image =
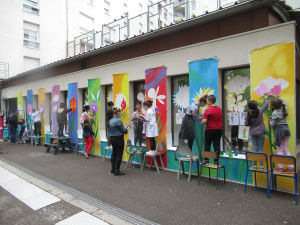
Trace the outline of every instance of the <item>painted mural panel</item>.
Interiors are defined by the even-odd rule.
[[[167,68],[165,67],[156,67],[158,68],[153,68],[145,71],[146,77],[145,82],[146,100],[150,98],[153,102],[153,107],[155,108],[159,134],[157,138],[157,143],[164,142],[167,148],[166,138],[167,130],[167,74],[166,76]],[[165,166],[167,165],[167,152],[163,157],[163,161]]]
[[[41,136],[45,137],[44,138],[44,140],[46,140],[45,133],[45,88],[42,88],[38,89],[38,110],[40,111],[41,115]]]
[[[128,125],[130,121],[129,120],[129,78],[128,74],[124,73],[126,74],[114,74],[113,77],[113,94],[114,104],[117,108],[121,109],[121,117],[124,126]],[[129,156],[124,150],[123,157],[124,160],[128,160]],[[129,134],[125,134],[127,135],[124,135],[124,140],[126,144],[126,142],[129,136]]]
[[[189,63],[189,73],[190,95],[190,105],[194,102],[198,102],[201,97],[205,95],[215,95],[217,100],[216,104],[218,104],[218,61],[214,58],[209,58],[211,59],[206,59],[195,61]],[[199,155],[201,149],[204,149],[204,142],[205,126],[201,124],[201,121],[196,121],[194,126],[196,137],[193,146],[193,153]],[[204,112],[205,108],[200,107],[199,113],[202,115]]]
[[[250,98],[250,70],[249,66],[244,68],[241,68],[225,70],[223,75],[224,85],[224,93],[225,95],[223,105],[223,112],[225,116],[224,126],[226,130],[224,130],[226,141],[223,150],[231,150],[238,151],[241,153],[250,148],[250,140],[244,140],[238,138],[240,127],[245,125],[244,117],[247,109],[247,105]],[[236,123],[233,123],[233,119],[236,119]]]
[[[18,92],[17,99],[17,106],[19,115],[18,116],[19,119],[23,119],[24,118],[23,103],[23,99],[22,92]]]
[[[32,90],[28,90],[27,93],[27,121],[29,124],[30,128],[34,127],[33,126],[32,114],[33,106],[33,92]]]
[[[288,43],[284,43],[267,46],[262,48],[253,50],[251,53],[251,99],[258,101],[260,105],[263,103],[263,96],[265,92],[278,95],[286,101],[288,110],[287,122],[291,133],[291,137],[289,140],[289,151],[293,156],[295,152],[295,109],[295,79],[294,62],[295,58],[294,49],[295,49],[294,42],[290,42]],[[264,120],[267,130],[266,139],[264,147],[264,152],[270,155],[271,152],[276,153],[276,148],[274,144],[274,138],[272,130],[269,123],[269,118],[272,112],[271,112],[270,108],[264,112]],[[293,188],[292,182],[286,179],[278,179],[278,188],[291,189]],[[263,183],[264,178],[259,181]]]
[[[92,79],[88,80],[88,103],[90,106],[91,110],[94,114],[94,116],[92,120],[91,121],[92,128],[94,132],[94,136],[93,139],[94,139],[91,151],[92,154],[100,155],[101,153],[100,130],[100,124],[101,120],[100,119],[101,115],[100,104],[101,100],[100,91],[100,78],[95,78],[97,79]]]
[[[60,101],[60,86],[58,85],[54,85],[53,87],[52,85],[51,102],[51,132],[53,136],[58,136],[58,130],[57,115],[57,111],[59,107]]]
[[[72,83],[68,84],[68,108],[72,108],[72,110],[68,113],[69,123],[69,132],[70,142],[75,144],[78,143],[78,83]]]

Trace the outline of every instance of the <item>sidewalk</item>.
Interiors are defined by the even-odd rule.
[[[202,177],[200,186],[197,185],[197,180],[193,178],[189,184],[186,177],[176,180],[176,173],[165,171],[158,175],[154,169],[146,168],[143,173],[139,168],[126,168],[123,162],[122,169],[127,175],[118,177],[110,175],[110,163],[107,159],[104,163],[101,158],[95,157],[87,160],[75,153],[61,153],[57,155],[45,153],[45,147],[34,148],[28,145],[13,145],[1,142],[0,146],[6,154],[1,155],[0,159],[7,160],[46,177],[84,193],[92,197],[154,222],[166,225],[171,224],[266,224],[299,224],[299,206],[294,205],[294,196],[289,194],[271,192],[271,198],[267,199],[265,189],[248,187],[247,193],[243,193],[243,185],[227,182],[225,186],[220,184],[217,191],[214,182]]]

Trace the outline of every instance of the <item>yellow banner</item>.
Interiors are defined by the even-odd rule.
[[[38,109],[41,113],[41,135],[44,136],[44,141],[46,140],[45,133],[45,90],[44,88],[40,88],[39,90],[38,88]]]
[[[128,125],[130,121],[129,120],[129,79],[128,74],[114,74],[113,77],[113,91],[114,105],[119,108],[121,109],[121,117],[124,126]],[[128,160],[129,157],[124,148],[123,159]],[[129,134],[124,135],[125,145],[127,140],[129,136]]]
[[[295,74],[294,63],[295,57],[294,48],[295,50],[294,42],[287,43],[284,43],[267,46],[251,51],[251,99],[259,102],[263,102],[262,95],[267,92],[279,95],[287,102],[288,114],[289,114],[287,118],[288,124],[291,134],[289,141],[289,151],[293,156],[295,153],[295,138],[296,133],[295,126]],[[264,148],[264,152],[269,156],[273,153],[277,152],[275,147],[271,147],[274,142],[274,135],[269,125],[269,117],[272,113],[270,107],[264,114],[264,120],[267,132]],[[281,188],[291,190],[293,189],[293,184],[287,179],[278,179],[278,187]],[[260,176],[259,183],[265,184],[265,176]]]

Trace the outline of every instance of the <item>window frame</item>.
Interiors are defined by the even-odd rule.
[[[174,144],[174,139],[175,141],[174,136],[175,138],[174,134],[175,128],[174,123],[175,119],[174,110],[173,98],[174,92],[175,91],[173,85],[173,81],[177,78],[183,76],[187,76],[187,77],[189,81],[189,73],[184,73],[186,74],[182,74],[171,76],[171,86],[170,84],[171,88],[171,129],[172,143],[172,147],[176,147],[178,146]],[[189,87],[189,83],[188,81],[188,85]]]
[[[39,25],[37,24],[33,24],[32,22],[32,26],[33,25],[37,27],[37,30],[35,30],[26,26],[26,24],[30,24],[29,22],[24,21],[23,26],[23,47],[31,48],[35,49],[39,49],[40,48],[40,44],[39,40],[40,38],[39,29]],[[37,33],[36,34],[36,40],[30,39],[30,33],[28,33],[28,31],[31,32]],[[30,43],[36,44],[36,48],[35,46],[30,46],[29,42]],[[24,43],[28,42],[28,45],[27,45]],[[25,35],[28,35],[28,37],[25,37]],[[25,31],[26,29],[27,31],[27,34]]]
[[[225,75],[226,71],[235,70],[244,69],[249,68],[249,72],[250,70],[250,65],[245,65],[247,66],[233,67],[224,69],[223,68],[221,73],[222,77],[222,102],[223,120],[223,124],[222,141],[222,145],[220,151],[226,152],[225,135],[225,129],[226,115],[227,117],[225,110],[226,97],[225,92],[226,91],[224,87],[225,85]],[[249,79],[251,79],[251,73],[249,73]],[[251,92],[250,90],[250,94],[251,96]],[[249,137],[250,139],[250,135],[249,133]],[[249,143],[249,140],[248,141]]]
[[[27,0],[23,0],[23,11],[27,13],[30,13],[35,15],[39,15],[40,12],[39,7],[39,2],[37,1]],[[28,10],[27,10],[24,8],[31,9],[29,8],[36,10],[37,13],[33,13],[32,11]],[[36,3],[36,5],[30,4],[31,3]]]

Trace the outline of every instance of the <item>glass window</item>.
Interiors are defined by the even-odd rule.
[[[173,146],[178,146],[180,127],[181,129],[181,124],[183,115],[186,109],[189,105],[189,79],[188,75],[180,75],[182,76],[178,76],[172,77],[171,82],[171,86],[172,102],[171,106],[172,132],[172,142]]]
[[[108,102],[111,101],[113,102],[113,85],[109,85],[105,86],[105,112],[107,112]],[[105,113],[105,126],[106,124],[105,129],[107,134],[107,125],[108,127],[107,121],[107,117]]]
[[[23,9],[26,12],[31,13],[37,15],[39,14],[38,3],[37,1],[29,0],[24,0]]]
[[[135,82],[134,83],[134,110],[135,108],[136,103],[140,102],[142,105],[145,100],[145,81],[137,81]]]
[[[241,68],[225,70],[223,73],[223,94],[224,92],[223,99],[224,125],[224,137],[223,150],[225,151],[230,150],[234,151],[238,151],[241,153],[246,151],[250,145],[247,133],[243,133],[244,129],[244,121],[242,115],[246,112],[247,104],[250,99],[250,71],[249,66],[245,68]]]
[[[29,47],[35,48],[39,48],[39,25],[30,23],[24,22],[23,27],[24,25],[23,44],[24,46]]]
[[[88,105],[88,88],[83,88],[82,91],[82,104],[83,106]]]

